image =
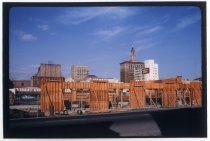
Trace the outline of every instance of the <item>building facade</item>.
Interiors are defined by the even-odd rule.
[[[134,70],[134,80],[144,80],[144,74],[142,73],[144,69],[144,66],[143,68],[137,69]]]
[[[144,61],[145,67],[145,68],[149,68],[149,73],[144,74],[144,80],[158,80],[159,78],[158,64],[153,61],[155,60],[146,60]]]
[[[40,99],[39,101],[41,89],[37,87],[23,87],[21,88],[17,88],[9,89],[9,95],[10,93],[9,99],[10,97],[9,101],[10,99],[10,105],[39,105],[40,101]]]
[[[32,86],[35,87],[40,87],[42,79],[43,80],[59,80],[64,81],[64,77],[62,75],[61,69],[61,65],[59,64],[40,64],[40,68],[39,66],[38,71],[33,77],[32,75]]]
[[[125,61],[121,63],[120,64],[120,81],[123,82],[130,82],[132,80],[143,80],[143,75],[140,75],[140,73],[137,77],[136,72],[140,72],[141,73],[144,68],[144,63],[142,62],[136,61],[135,51],[133,47],[131,50],[130,60],[129,61]]]
[[[75,82],[79,81],[83,81],[89,74],[89,67],[88,66],[76,65],[72,65],[71,68],[71,74],[72,80],[73,78]]]
[[[14,88],[18,88],[29,87],[31,86],[31,81],[29,80],[13,80],[12,83]]]

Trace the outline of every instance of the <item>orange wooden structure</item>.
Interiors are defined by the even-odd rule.
[[[91,83],[90,100],[90,111],[99,112],[107,112],[109,107],[109,103],[108,88],[108,81],[92,81]]]
[[[41,111],[49,114],[53,114],[55,112],[62,112],[65,108],[64,101],[66,100],[72,102],[86,102],[89,106],[89,112],[107,112],[116,108],[112,107],[118,106],[119,102],[127,102],[130,109],[153,108],[169,107],[190,106],[202,106],[202,85],[201,81],[183,81],[180,76],[175,78],[167,79],[163,80],[151,81],[132,81],[129,83],[110,83],[107,81],[97,80],[93,80],[90,82],[65,82],[61,80],[55,80],[57,81],[49,80],[43,80],[41,84],[41,98],[40,103]],[[123,91],[126,91],[126,94],[123,94]]]
[[[42,81],[41,84],[41,92],[40,103],[40,107],[41,111],[42,111],[48,114],[52,114],[57,111],[62,111],[64,109],[63,102],[63,97],[62,88],[62,82],[64,81],[57,81],[49,80],[47,81]]]

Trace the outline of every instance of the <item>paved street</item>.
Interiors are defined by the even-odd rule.
[[[201,108],[187,108],[183,109],[178,109],[152,112],[148,113],[138,113],[138,112],[122,114],[106,115],[101,116],[99,115],[84,116],[66,117],[40,118],[36,119],[14,120],[11,121],[11,128],[8,129],[7,136],[14,138],[56,138],[54,137],[63,138],[108,138],[131,137],[200,137],[205,136],[205,121],[202,114]]]

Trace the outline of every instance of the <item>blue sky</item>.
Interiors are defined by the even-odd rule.
[[[182,6],[142,7],[138,6],[128,7],[121,7],[20,7],[12,8],[10,12],[10,50],[9,54],[10,60],[9,64],[10,70],[10,79],[29,79],[35,74],[40,63],[48,63],[48,61],[61,65],[64,77],[70,77],[70,68],[72,64],[87,65],[90,67],[90,73],[102,77],[107,77],[120,78],[120,63],[129,59],[132,43],[136,51],[136,57],[138,61],[143,61],[149,59],[154,59],[159,66],[159,75],[160,79],[175,77],[180,74],[185,79],[193,79],[201,76],[201,17],[200,9],[196,7]]]

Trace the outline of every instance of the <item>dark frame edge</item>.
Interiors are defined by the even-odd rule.
[[[3,20],[2,18],[3,34],[3,53],[2,57],[3,63],[3,75],[2,73],[3,81],[3,100],[3,136],[4,138],[8,137],[9,125],[9,101],[8,103],[9,97],[9,78],[9,35],[8,37],[9,31],[9,16],[10,4],[9,6],[7,2],[6,4],[4,1],[3,6]]]
[[[3,137],[5,138],[9,138],[9,104],[8,99],[9,101],[9,94],[8,96],[9,90],[9,12],[12,7],[17,6],[49,6],[49,5],[53,7],[58,5],[65,6],[102,6],[100,5],[107,6],[160,6],[164,6],[162,5],[171,6],[190,6],[196,6],[200,8],[201,10],[201,15],[202,19],[201,24],[201,35],[202,39],[201,43],[202,43],[201,47],[202,51],[202,67],[201,65],[202,73],[202,106],[202,125],[203,137],[207,137],[207,52],[206,54],[207,48],[207,43],[206,22],[206,2],[202,1],[198,2],[193,1],[191,2],[177,2],[172,2],[120,2],[72,2],[68,3],[64,2],[59,3],[55,2],[51,3],[47,3],[43,2],[44,3],[34,2],[3,2],[3,8],[2,6],[3,11],[2,22],[3,35],[2,39],[3,43],[3,53],[2,57],[3,61],[3,75],[2,73],[3,80],[2,85],[3,83],[3,94]]]

